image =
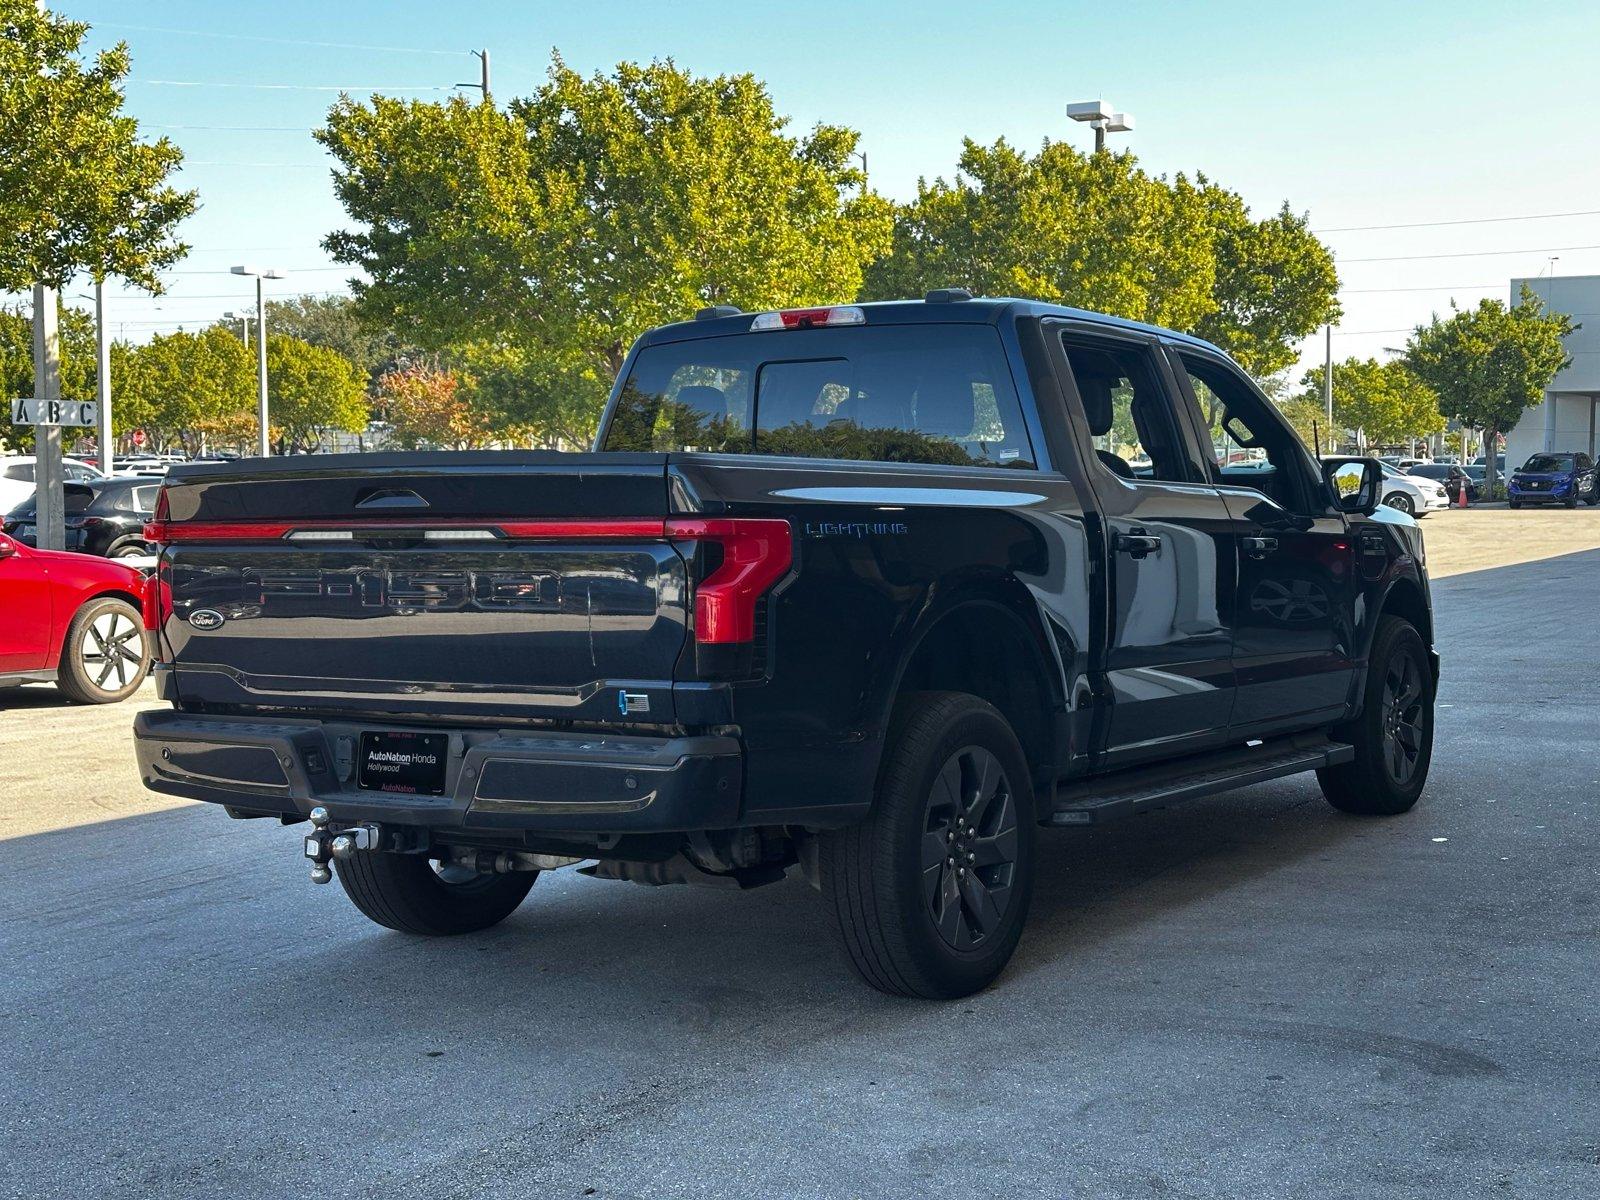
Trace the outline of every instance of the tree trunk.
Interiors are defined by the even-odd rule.
[[[1498,430],[1491,424],[1484,429],[1483,436],[1486,494],[1491,499],[1496,498],[1498,491],[1497,449],[1498,441]]]

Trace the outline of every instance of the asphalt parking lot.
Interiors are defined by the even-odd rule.
[[[1574,1197],[1600,1195],[1600,706],[1600,510],[1520,514],[1491,509],[1426,519],[1444,669],[1434,777],[1410,815],[1376,822],[1336,814],[1309,778],[1275,782],[1095,831],[1047,834],[1033,919],[1015,962],[995,989],[953,1005],[895,1001],[865,990],[832,953],[818,896],[797,879],[744,895],[545,876],[513,919],[481,936],[421,943],[368,925],[333,887],[311,887],[294,831],[145,797],[123,738],[141,697],[110,709],[76,709],[42,687],[0,694],[0,906],[0,1142],[7,1166],[0,1193],[21,1197],[588,1196]]]

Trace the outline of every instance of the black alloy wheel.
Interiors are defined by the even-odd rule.
[[[935,778],[927,803],[922,863],[924,896],[936,930],[945,944],[958,951],[974,950],[1001,928],[1010,904],[1018,852],[1017,812],[1009,779],[995,755],[981,746],[968,745],[951,755]]]
[[[1389,780],[1399,788],[1408,787],[1419,767],[1427,723],[1431,721],[1431,706],[1426,704],[1420,666],[1414,655],[1404,654],[1392,658],[1388,664],[1382,691],[1382,731],[1383,759]]]

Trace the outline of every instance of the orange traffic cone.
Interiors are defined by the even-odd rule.
[[[1465,509],[1469,506],[1468,491],[1468,482],[1464,477],[1459,481],[1458,490],[1458,508]]]

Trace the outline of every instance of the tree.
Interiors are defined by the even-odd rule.
[[[271,334],[269,325],[267,356],[269,399],[269,432],[279,455],[316,445],[323,429],[363,430],[368,417],[365,375],[352,361],[328,347],[312,345],[297,337]]]
[[[856,132],[822,124],[801,138],[788,135],[765,87],[751,75],[697,77],[667,62],[619,65],[611,75],[580,76],[555,57],[544,86],[505,109],[457,98],[439,105],[375,97],[365,104],[342,98],[316,136],[336,159],[335,190],[358,229],[331,234],[324,243],[337,260],[360,267],[371,279],[355,285],[361,312],[433,352],[448,352],[475,374],[481,360],[518,381],[508,423],[569,425],[573,410],[592,428],[631,341],[648,327],[684,318],[707,303],[729,303],[748,309],[848,300],[858,293],[864,267],[890,245],[891,206],[867,190],[854,162]]]
[[[432,365],[416,365],[389,371],[379,381],[379,402],[392,426],[394,440],[409,449],[422,445],[453,449],[479,448],[492,438],[490,421],[470,403],[470,389],[455,372]]]
[[[293,337],[313,346],[323,347],[336,352],[353,364],[365,376],[369,392],[375,392],[378,376],[418,353],[405,345],[393,330],[365,319],[358,312],[355,300],[349,296],[315,296],[310,294],[267,303],[269,336],[281,334]]]
[[[116,432],[139,426],[155,431],[163,441],[178,440],[189,454],[198,452],[203,437],[220,437],[229,442],[237,439],[242,414],[254,415],[257,391],[254,359],[237,338],[215,325],[198,333],[177,332],[158,336],[140,347],[117,343],[112,346],[112,374],[118,381],[118,404],[114,412]]]
[[[1140,169],[1133,154],[1080,153],[1065,143],[1046,142],[1032,158],[1001,140],[988,147],[965,140],[954,181],[919,182],[917,199],[898,210],[892,252],[869,268],[863,293],[868,300],[921,295],[934,287],[961,285],[989,295],[1015,295],[1082,307],[1196,333],[1224,346],[1253,374],[1266,376],[1294,362],[1294,342],[1336,314],[1337,279],[1330,253],[1287,208],[1265,220],[1253,221],[1241,197],[1198,176],[1152,177]]]
[[[92,318],[84,310],[58,306],[62,399],[81,401],[93,400],[96,395],[96,342]],[[34,392],[34,377],[32,361],[32,315],[23,306],[0,306],[0,388],[6,397],[32,396]],[[20,449],[32,448],[34,433],[32,426],[0,426],[0,437],[13,443]]]
[[[1514,428],[1528,408],[1540,403],[1551,380],[1571,362],[1562,340],[1580,327],[1564,314],[1547,313],[1540,299],[1524,284],[1517,304],[1509,308],[1500,300],[1484,299],[1475,309],[1459,310],[1452,304],[1452,315],[1446,320],[1435,314],[1429,324],[1418,327],[1408,342],[1406,360],[1411,370],[1437,393],[1442,412],[1463,424],[1484,430],[1485,481],[1492,492],[1497,485],[1496,454],[1499,435]]]
[[[64,20],[28,0],[0,0],[0,291],[18,291],[40,282],[59,288],[81,270],[99,281],[116,275],[151,291],[161,291],[158,272],[177,262],[189,248],[174,239],[175,226],[195,210],[195,192],[174,189],[165,182],[181,161],[181,151],[164,137],[150,144],[139,140],[137,121],[122,114],[121,84],[131,65],[126,44],[118,43],[86,66],[79,51],[88,25]]]
[[[1413,372],[1404,361],[1349,358],[1334,366],[1334,417],[1339,427],[1356,431],[1361,446],[1394,444],[1414,437],[1422,438],[1441,430],[1445,424],[1436,393]],[[1317,367],[1304,374],[1301,401],[1322,408],[1324,368]]]

